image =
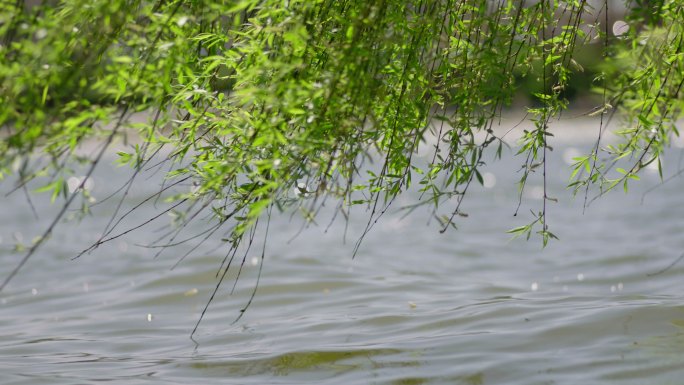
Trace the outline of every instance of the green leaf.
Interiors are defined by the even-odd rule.
[[[348,41],[352,41],[354,34],[354,26],[350,24],[346,31],[346,37]]]

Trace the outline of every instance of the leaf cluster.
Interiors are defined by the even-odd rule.
[[[504,0],[372,1],[350,0],[245,0],[223,1],[61,0],[54,4],[28,5],[21,0],[14,3],[3,2],[0,11],[0,178],[16,171],[22,185],[35,178],[48,178],[40,190],[65,195],[67,207],[72,200],[63,183],[76,160],[95,167],[101,156],[79,157],[77,149],[94,142],[103,150],[119,137],[134,142],[129,151],[119,151],[119,163],[133,167],[132,181],[142,169],[167,166],[165,191],[171,186],[191,186],[169,197],[179,230],[168,233],[169,245],[202,212],[210,210],[215,226],[197,237],[204,239],[219,231],[234,251],[243,240],[252,240],[257,226],[272,209],[297,209],[311,222],[327,199],[333,199],[343,217],[353,205],[367,205],[370,214],[364,235],[402,192],[416,184],[422,193],[418,206],[429,205],[446,230],[462,212],[462,203],[472,183],[484,183],[481,171],[487,151],[500,158],[504,142],[493,126],[516,94],[516,78],[533,77],[544,85],[528,115],[535,127],[523,134],[518,152],[522,161],[520,191],[537,170],[544,183],[544,200],[530,224],[511,230],[516,235],[539,233],[545,243],[554,237],[546,223],[547,202],[555,200],[546,192],[547,158],[554,119],[569,107],[564,92],[582,67],[572,56],[580,45],[602,44],[606,67],[594,82],[604,102],[594,112],[607,120],[619,107],[625,119],[622,143],[603,147],[600,134],[594,152],[576,160],[571,185],[577,192],[596,184],[602,193],[635,178],[644,167],[657,161],[677,130],[676,123],[682,112],[681,89],[684,82],[684,4],[674,0],[657,1],[656,15],[644,11],[643,1],[632,11],[630,32],[621,36],[610,35],[605,2],[599,9],[586,0]],[[414,154],[426,148],[431,154],[425,162]],[[129,119],[136,112],[148,118],[140,124]],[[447,215],[437,215],[437,209],[449,204]],[[121,221],[113,218],[108,235]],[[101,239],[94,247],[116,236]]]

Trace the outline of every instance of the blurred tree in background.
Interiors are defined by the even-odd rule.
[[[506,0],[231,0],[76,0],[44,1],[39,4],[2,0],[0,19],[0,179],[15,173],[19,189],[38,177],[53,199],[64,197],[63,210],[27,253],[22,265],[47,238],[68,207],[80,202],[84,212],[90,205],[86,188],[70,193],[66,181],[76,165],[85,165],[90,176],[111,143],[136,133],[138,138],[128,152],[119,152],[119,163],[131,166],[131,185],[142,168],[168,166],[165,187],[191,185],[186,192],[172,196],[164,212],[183,211],[178,231],[169,235],[170,245],[186,225],[203,212],[212,212],[213,227],[205,235],[221,234],[233,252],[257,230],[266,231],[270,211],[296,208],[311,221],[324,201],[332,198],[343,217],[352,205],[367,205],[370,214],[365,234],[400,194],[414,184],[423,192],[420,202],[436,211],[449,202],[445,213],[437,215],[445,230],[459,214],[470,185],[480,182],[483,153],[501,154],[503,142],[493,128],[502,112],[523,94],[532,99],[526,113],[535,126],[521,137],[519,153],[523,168],[521,189],[534,169],[546,180],[547,139],[554,129],[550,121],[570,106],[569,98],[592,94],[593,115],[608,116],[618,110],[624,121],[620,143],[603,147],[600,136],[592,152],[576,159],[571,186],[580,192],[592,185],[602,193],[635,178],[641,169],[658,159],[678,130],[675,123],[682,111],[684,3],[677,0],[636,0],[625,6],[612,1]],[[546,205],[547,193],[529,225],[511,230],[516,235],[540,234],[544,244],[553,236],[546,224]],[[97,143],[98,151],[86,158],[76,151],[86,143]],[[432,154],[430,162],[413,158],[419,147],[428,147]],[[112,238],[117,222],[113,222],[93,248]],[[133,113],[145,113],[148,121],[134,123],[129,119]]]

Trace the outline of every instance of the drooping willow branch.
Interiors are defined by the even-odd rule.
[[[535,127],[523,133],[518,149],[521,165],[519,209],[525,185],[540,170],[545,193],[540,207],[527,224],[511,230],[515,236],[539,234],[544,244],[554,237],[546,221],[550,198],[547,189],[549,139],[554,133],[554,120],[570,107],[568,91],[585,68],[577,52],[589,48],[600,60],[591,69],[601,98],[594,112],[602,116],[593,153],[575,160],[571,185],[577,190],[597,186],[599,195],[633,179],[648,163],[657,162],[676,130],[682,110],[684,7],[678,0],[663,1],[654,9],[634,3],[626,20],[630,30],[611,34],[608,0],[597,10],[588,1],[464,0],[361,1],[307,0],[171,1],[74,0],[27,8],[21,1],[0,7],[0,106],[0,175],[4,178],[20,163],[18,189],[33,179],[50,178],[42,189],[56,198],[65,194],[64,211],[84,190],[68,194],[65,185],[79,146],[92,139],[108,145],[122,135],[137,132],[140,137],[131,150],[119,152],[119,163],[133,166],[132,176],[120,190],[116,210],[95,246],[107,241],[125,218],[142,205],[154,205],[159,213],[128,228],[137,229],[173,210],[185,210],[181,221],[148,246],[162,250],[196,240],[191,253],[213,236],[221,237],[230,251],[252,235],[257,223],[273,210],[302,212],[307,223],[312,223],[326,200],[336,200],[337,213],[346,218],[352,205],[366,207],[368,219],[354,250],[355,256],[366,234],[404,192],[417,187],[421,199],[407,211],[426,205],[440,222],[442,232],[463,216],[472,184],[483,182],[482,171],[487,153],[500,158],[505,136],[497,133],[503,112],[520,93],[525,78],[537,81],[526,115]],[[130,211],[121,213],[122,203],[141,172],[148,169],[167,170],[161,188]],[[616,114],[625,120],[622,142],[601,148],[605,114]],[[185,234],[204,211],[210,224],[206,230]],[[147,123],[131,123],[124,117],[133,112],[153,116]],[[424,159],[414,155],[427,145],[432,156]],[[219,270],[223,275],[231,259],[225,257]],[[104,152],[89,160],[94,168]],[[48,163],[33,161],[43,152]],[[26,254],[32,256],[42,240]]]

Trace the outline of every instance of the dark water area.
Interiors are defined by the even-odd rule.
[[[462,208],[470,217],[457,219],[458,229],[442,233],[425,209],[402,219],[402,212],[388,212],[365,239],[356,257],[352,260],[353,245],[369,218],[364,210],[354,211],[345,243],[343,221],[324,231],[333,211],[323,212],[319,222],[296,237],[302,223],[285,214],[273,218],[263,262],[259,238],[247,254],[242,274],[231,296],[236,270],[231,272],[195,336],[198,346],[188,337],[217,282],[216,273],[225,253],[218,239],[213,239],[172,269],[190,246],[167,250],[155,259],[156,249],[139,247],[159,237],[163,221],[111,242],[73,261],[71,257],[96,240],[114,212],[116,200],[97,206],[83,222],[64,223],[0,295],[0,384],[94,384],[104,382],[131,384],[543,384],[679,384],[684,373],[684,262],[672,264],[684,253],[684,177],[675,177],[661,185],[657,171],[647,170],[625,195],[620,189],[592,203],[583,214],[584,196],[573,198],[566,186],[570,172],[569,161],[593,146],[594,134],[571,120],[554,141],[549,163],[548,189],[559,202],[548,204],[548,224],[561,239],[542,249],[540,240],[511,240],[507,230],[530,222],[529,210],[541,208],[541,179],[535,174],[527,185],[519,216],[513,216],[518,200],[516,183],[523,160],[508,152],[499,163],[488,159],[484,172],[485,186],[474,187]],[[0,200],[0,276],[5,277],[23,255],[13,250],[17,240],[28,243],[46,227],[57,209],[43,195],[33,197],[40,219],[36,219],[20,191]],[[102,198],[126,180],[128,170],[104,165],[93,180],[92,195]],[[156,190],[159,184],[152,179],[135,186],[125,201],[129,207]],[[664,162],[667,177],[683,167],[681,146],[674,145]],[[233,324],[253,292],[260,267],[262,274],[254,300],[244,316]],[[124,228],[154,215],[154,206],[145,206]],[[395,203],[397,208],[415,202],[416,196],[408,194]],[[3,181],[2,194],[12,186]]]

